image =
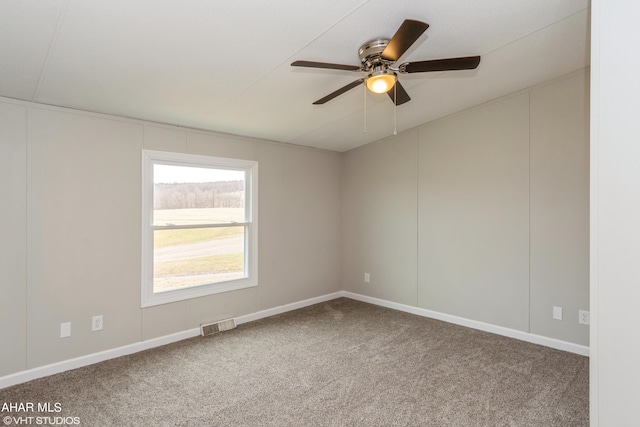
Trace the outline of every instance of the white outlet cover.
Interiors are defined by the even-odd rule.
[[[92,316],[92,331],[98,331],[103,329],[103,317],[102,315]]]
[[[562,307],[553,306],[553,319],[558,320],[562,320],[563,316],[563,311]]]
[[[588,325],[590,325],[590,312],[585,310],[579,310],[579,318],[578,320],[579,324]]]
[[[70,337],[71,335],[71,324],[70,322],[60,323],[60,338]]]

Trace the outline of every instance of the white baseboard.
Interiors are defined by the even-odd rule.
[[[416,307],[362,295],[346,291],[339,291],[332,293],[284,305],[235,318],[237,325],[245,323],[306,307],[312,305],[343,297],[414,314],[517,339],[528,342],[566,351],[585,356],[589,356],[589,347],[489,324]],[[0,389],[70,370],[146,350],[197,336],[200,334],[200,327],[189,330],[120,347],[67,360],[0,377]]]
[[[200,334],[200,328],[195,328],[165,336],[134,343],[120,347],[99,352],[31,369],[2,377],[0,377],[0,389],[55,374],[123,356],[146,350],[175,342],[194,337]]]
[[[280,314],[302,308],[312,305],[339,298],[344,296],[344,291],[340,291],[296,302],[264,310],[235,318],[237,324],[245,323]]]
[[[342,291],[342,296],[356,300],[397,310],[450,323],[488,332],[548,347],[573,353],[584,356],[589,356],[589,347],[543,336],[486,323],[416,307],[367,296],[346,291]]]
[[[0,377],[0,389],[70,370],[146,350],[190,338],[200,335],[200,328],[192,329],[161,337],[138,342],[124,346],[43,366]],[[343,296],[341,292],[338,292],[288,304],[242,316],[236,318],[236,324],[245,323],[294,310],[315,304],[338,298]]]

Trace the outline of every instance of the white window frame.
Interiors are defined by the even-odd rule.
[[[258,162],[240,159],[235,159],[180,153],[149,150],[142,150],[142,252],[141,307],[147,307],[195,298],[214,294],[257,286],[258,282],[257,238]],[[153,238],[154,227],[153,220],[153,197],[154,183],[153,172],[155,164],[222,169],[241,170],[245,171],[245,223],[246,227],[245,240],[245,278],[231,280],[158,292],[154,292],[153,281],[153,259],[154,255]]]

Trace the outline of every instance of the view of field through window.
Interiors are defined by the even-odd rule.
[[[153,215],[153,246],[154,250],[153,265],[153,291],[158,292],[237,279],[246,277],[245,268],[246,215],[245,210],[245,171],[156,164],[154,170]]]

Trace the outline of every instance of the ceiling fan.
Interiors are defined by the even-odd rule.
[[[358,53],[361,61],[361,65],[349,65],[299,60],[294,62],[290,66],[330,69],[358,72],[367,72],[367,76],[354,81],[322,98],[312,103],[316,105],[325,103],[363,83],[374,93],[387,93],[396,106],[407,102],[411,99],[398,80],[398,74],[417,73],[439,71],[476,69],[480,61],[480,56],[473,56],[409,62],[398,65],[394,65],[399,59],[424,32],[430,25],[420,21],[406,19],[402,24],[391,39],[377,39],[369,41],[361,46]]]

